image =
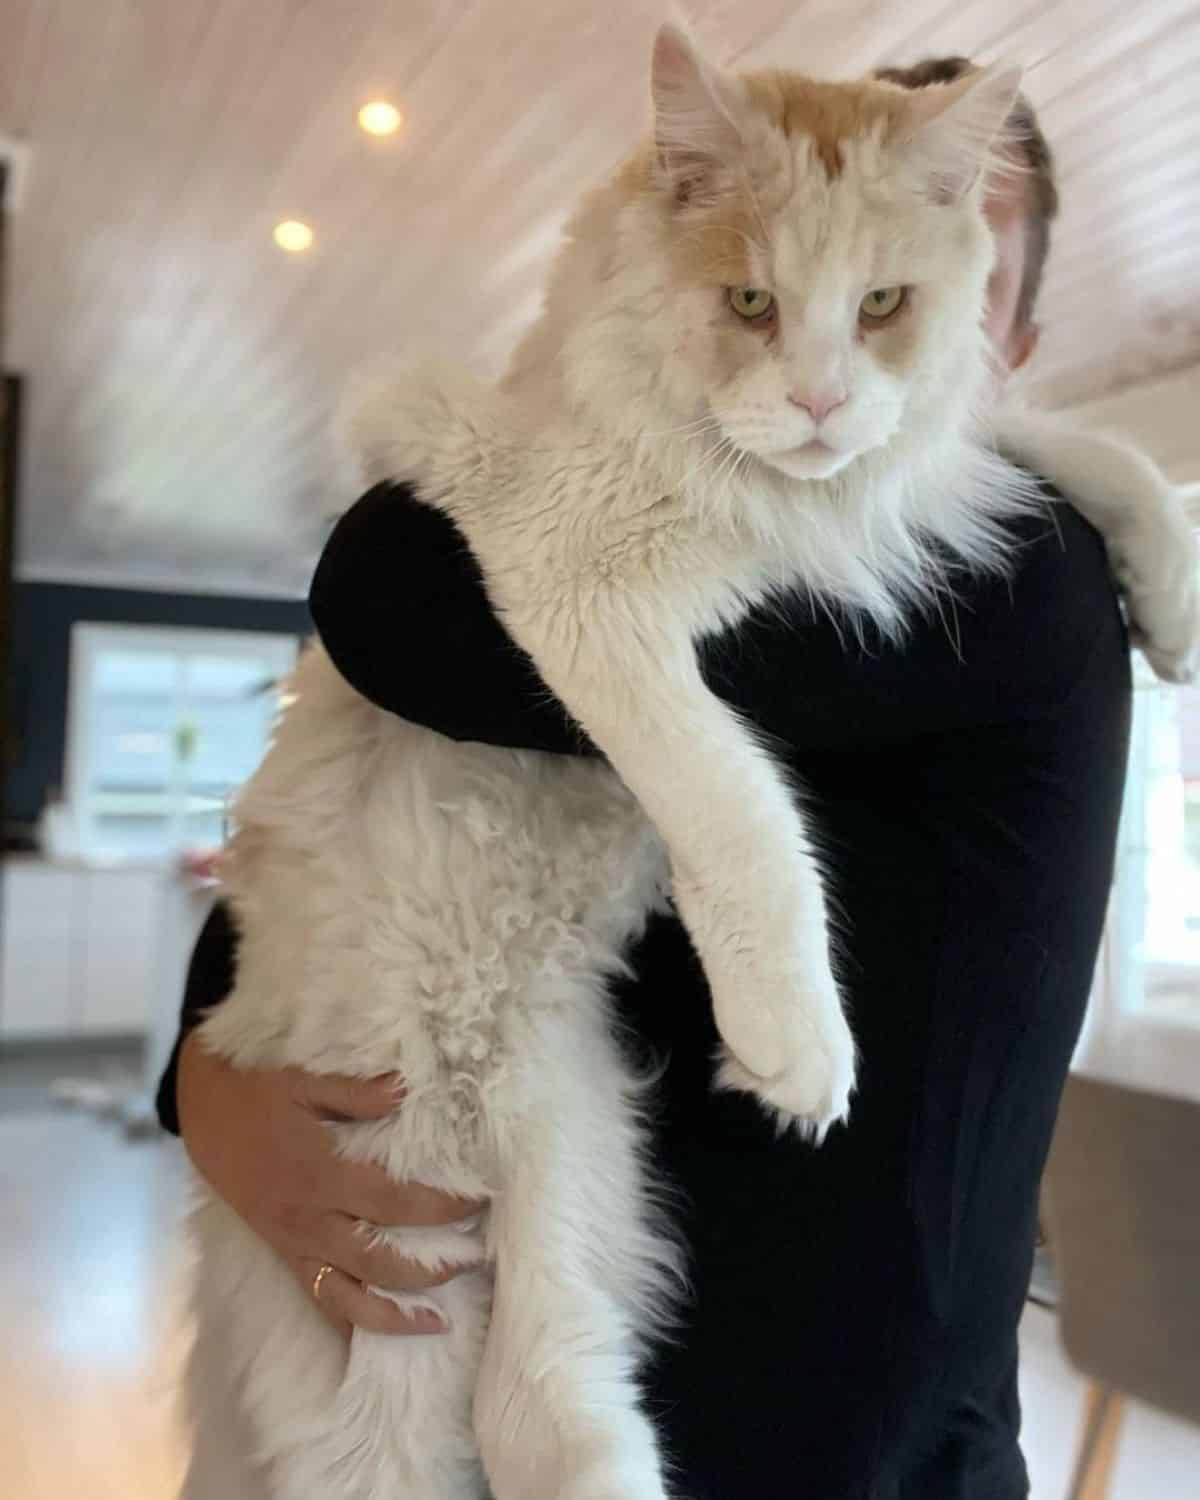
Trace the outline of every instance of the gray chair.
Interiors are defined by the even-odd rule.
[[[1045,1183],[1047,1227],[1060,1285],[1060,1335],[1069,1359],[1092,1381],[1070,1500],[1104,1500],[1116,1451],[1124,1400],[1130,1396],[1200,1424],[1200,1104],[1132,1090],[1096,1080],[1072,1077],[1064,1095]]]

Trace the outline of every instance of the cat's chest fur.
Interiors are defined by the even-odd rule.
[[[727,455],[704,444],[668,445],[650,434],[628,439],[592,429],[586,422],[563,415],[525,444],[514,441],[508,462],[500,464],[496,484],[481,501],[478,489],[463,486],[444,502],[482,566],[491,599],[510,627],[526,617],[555,618],[563,629],[595,627],[598,613],[611,608],[668,613],[695,638],[737,618],[753,600],[762,597],[780,571],[799,568],[804,552],[788,560],[754,533],[741,500],[771,487],[766,476],[731,473]]]
[[[238,989],[209,1021],[211,1036],[247,1066],[313,1066],[353,1074],[369,1056],[373,1069],[404,1073],[408,1102],[395,1127],[405,1139],[445,1139],[447,1123],[461,1131],[527,1051],[526,1038],[539,1023],[535,1009],[596,1004],[596,983],[620,968],[631,940],[664,897],[667,875],[663,847],[639,806],[604,762],[455,742],[377,709],[347,688],[322,650],[312,649],[295,674],[296,699],[281,728],[273,757],[246,790],[237,813],[244,826],[224,859],[224,879],[241,910],[272,921],[248,923],[240,955]],[[287,804],[276,800],[271,766],[286,766]]]

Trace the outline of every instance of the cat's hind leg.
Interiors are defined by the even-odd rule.
[[[484,1500],[486,1493],[471,1418],[471,1402],[488,1315],[490,1277],[472,1271],[425,1295],[446,1317],[450,1332],[437,1336],[385,1336],[355,1330],[348,1348],[285,1265],[224,1205],[210,1198],[192,1221],[199,1252],[195,1300],[199,1328],[188,1379],[195,1429],[195,1452],[183,1500]]]
[[[274,1500],[266,1472],[255,1456],[254,1437],[243,1406],[237,1397],[221,1332],[219,1317],[204,1311],[190,1357],[187,1379],[187,1401],[191,1422],[191,1448],[180,1500]]]
[[[268,1323],[283,1328],[294,1318],[301,1296],[284,1264],[229,1209],[201,1186],[189,1226],[195,1260],[191,1296],[195,1333],[185,1369],[184,1400],[192,1446],[180,1500],[278,1500],[278,1494],[248,1402],[245,1379],[253,1342],[260,1343]],[[306,1383],[318,1397],[336,1391],[344,1356],[339,1355],[333,1329],[311,1329],[317,1347],[306,1350]],[[305,1308],[301,1338],[313,1313]],[[271,1376],[259,1363],[258,1382]],[[279,1370],[278,1384],[287,1382],[287,1370]]]
[[[665,1500],[663,1466],[654,1429],[640,1406],[636,1369],[647,1330],[668,1311],[677,1286],[675,1249],[646,1215],[634,1087],[608,1029],[603,999],[591,996],[575,1014],[547,1022],[523,1055],[520,1121],[513,1131],[499,1194],[492,1207],[488,1241],[497,1268],[493,1310],[475,1402],[475,1428],[495,1500]]]

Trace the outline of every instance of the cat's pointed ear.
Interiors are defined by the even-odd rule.
[[[691,197],[717,165],[728,164],[740,151],[741,139],[736,123],[736,94],[733,83],[701,56],[685,32],[669,23],[659,30],[654,45],[651,74],[657,166],[661,177],[683,201]]]
[[[938,201],[958,201],[967,193],[994,158],[1005,137],[1005,128],[1021,84],[1022,68],[1012,66],[997,66],[981,69],[951,83],[914,90],[902,139],[904,152],[927,181]]]

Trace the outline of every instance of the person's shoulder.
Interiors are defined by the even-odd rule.
[[[1039,499],[1005,525],[1012,563],[1010,573],[1017,587],[1035,586],[1054,577],[1062,579],[1073,577],[1078,585],[1097,590],[1105,597],[1115,596],[1103,537],[1063,495],[1047,483],[1041,482]]]
[[[1054,489],[1043,485],[1041,500],[1007,525],[1009,549],[1006,565],[1001,571],[975,576],[962,591],[963,661],[998,677],[1008,671],[1031,707],[1064,702],[1098,657],[1119,658],[1128,654],[1128,640],[1103,537]]]
[[[1120,615],[1116,589],[1103,536],[1059,492],[1043,482],[1039,499],[1020,515],[1006,523],[1007,563],[1000,573],[982,578],[975,590],[975,607],[994,607],[1022,612],[1027,618],[1043,621],[1043,627],[1073,630],[1086,624],[1090,636],[1106,623],[1119,627]]]
[[[390,482],[376,484],[339,516],[328,539],[318,568],[317,579],[338,578],[338,562],[352,554],[357,576],[373,565],[393,570],[410,557],[427,564],[430,559],[453,561],[474,568],[474,561],[457,526],[445,513],[422,501],[410,485]]]

